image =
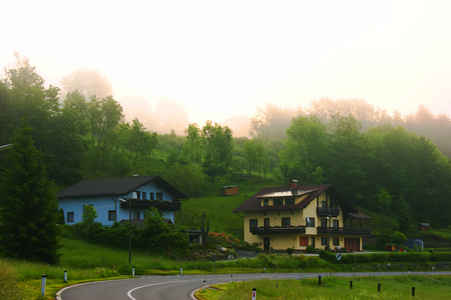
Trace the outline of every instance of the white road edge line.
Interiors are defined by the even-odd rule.
[[[167,284],[174,283],[190,281],[192,280],[180,280],[178,281],[172,281],[159,283],[149,284],[141,286],[139,286],[130,290],[127,292],[127,296],[132,300],[136,300],[135,298],[131,296],[131,293],[135,291],[136,290],[147,287],[152,286]]]
[[[62,292],[68,289],[79,286],[91,284],[106,282],[111,282],[111,280],[104,280],[102,281],[96,281],[88,282],[72,285],[67,286],[59,290],[56,294],[56,300],[62,300],[61,295]],[[117,279],[120,280],[129,280],[127,279]]]

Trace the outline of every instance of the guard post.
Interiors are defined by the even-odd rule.
[[[44,297],[45,296],[45,292],[46,280],[46,274],[42,274],[42,280],[41,289],[41,293]]]
[[[252,293],[252,300],[256,300],[256,288],[253,288]]]

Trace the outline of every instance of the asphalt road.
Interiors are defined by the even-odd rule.
[[[188,275],[166,276],[144,276],[132,279],[117,280],[89,283],[67,287],[57,293],[57,300],[88,300],[92,299],[99,300],[173,300],[194,299],[192,295],[195,290],[201,289],[205,286],[221,283],[227,283],[231,281],[249,281],[263,279],[269,279],[273,280],[282,279],[289,279],[312,278],[320,276],[324,277],[331,276],[345,277],[364,276],[376,276],[399,275],[451,275],[450,271],[444,272],[378,272],[374,273],[370,272],[340,273],[280,273],[248,274],[220,275]]]

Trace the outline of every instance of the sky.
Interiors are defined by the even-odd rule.
[[[0,20],[2,31],[0,46],[0,67],[8,67],[13,65],[15,51],[27,57],[47,84],[61,86],[60,80],[77,69],[96,69],[111,82],[115,99],[122,103],[133,97],[147,100],[151,109],[161,99],[171,99],[172,103],[178,103],[186,110],[190,123],[204,124],[208,120],[220,123],[233,116],[242,115],[251,117],[268,102],[284,108],[306,107],[312,101],[325,97],[332,99],[361,99],[390,113],[397,110],[403,115],[415,113],[421,103],[435,114],[451,114],[451,17],[451,1],[256,1],[170,1],[99,1],[95,0],[23,1],[3,2]]]

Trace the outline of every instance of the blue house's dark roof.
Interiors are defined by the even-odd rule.
[[[188,199],[186,196],[161,177],[157,175],[153,175],[149,176],[137,176],[120,178],[106,179],[101,179],[83,180],[61,191],[56,196],[60,198],[95,196],[126,195],[134,191],[139,187],[144,185],[150,182],[154,182],[159,187],[165,190],[173,196],[175,200]]]

